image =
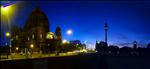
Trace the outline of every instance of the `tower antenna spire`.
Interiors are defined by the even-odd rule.
[[[105,41],[107,44],[107,34],[108,28],[107,19],[105,19],[105,23],[104,27],[105,33]]]

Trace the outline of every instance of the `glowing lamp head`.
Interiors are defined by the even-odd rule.
[[[7,11],[8,9],[7,5],[6,7],[2,6],[2,9],[3,11]]]
[[[30,44],[30,48],[34,48],[34,44]]]
[[[9,31],[8,33],[7,31],[5,35],[7,36],[5,37],[7,37],[11,36],[10,35]]]
[[[19,47],[16,47],[16,50],[19,50]]]
[[[73,33],[71,29],[70,28],[67,32],[68,35],[71,35]]]
[[[7,3],[1,6],[1,14],[4,15],[8,17],[12,17],[12,15],[16,10],[15,11],[16,7],[16,4],[12,3]]]

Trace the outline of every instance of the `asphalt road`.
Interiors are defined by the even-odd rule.
[[[40,58],[34,59],[29,59],[17,60],[1,61],[0,62],[1,66],[0,64],[0,69],[150,69],[149,65],[150,63],[150,59],[149,57],[145,57],[129,56],[110,56],[102,55],[94,53],[93,54],[89,54],[73,56],[57,57]]]

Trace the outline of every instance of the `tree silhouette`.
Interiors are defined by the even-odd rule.
[[[120,52],[119,50],[120,54],[125,55],[130,55],[130,54],[132,50],[130,47],[125,46],[125,47],[120,48]]]
[[[96,50],[99,52],[108,52],[108,44],[106,42],[102,41],[99,43],[96,41]]]
[[[114,45],[110,45],[108,48],[111,53],[117,54],[118,50],[119,52],[119,47]]]
[[[147,46],[148,49],[150,49],[150,43],[148,43]]]

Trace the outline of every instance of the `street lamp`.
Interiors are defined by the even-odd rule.
[[[20,47],[17,47],[15,48],[18,53],[19,48]]]
[[[8,42],[8,38],[10,35],[10,33],[8,32],[5,33],[6,39],[6,45],[7,53],[7,57],[8,59],[9,49]]]
[[[17,52],[19,49],[19,47],[16,47]]]
[[[67,29],[67,34],[70,35],[73,33],[71,29],[69,29],[68,31]]]
[[[5,35],[8,37],[10,36],[10,33],[8,32],[7,31]]]
[[[8,32],[5,33],[6,39],[6,45],[8,45],[8,37],[10,37],[10,33]]]
[[[2,6],[1,7],[1,17],[3,17],[3,16],[7,18],[3,20],[8,20],[5,22],[7,22],[7,27],[8,31],[7,29],[8,32],[10,28],[8,27],[11,25],[8,25],[10,23],[9,20],[12,19],[10,18],[14,16],[10,15],[11,14],[16,10],[14,10],[15,8],[15,4],[11,3],[7,3]],[[6,33],[7,36],[11,35],[9,34],[11,33]]]
[[[6,46],[8,46],[8,39],[10,36],[10,32],[8,32],[9,30],[8,23],[9,25],[8,15],[10,7],[8,6],[1,6],[1,14],[2,14],[6,16],[7,24],[7,29],[8,29],[6,33],[5,32],[6,40]],[[11,53],[11,49],[10,47],[10,51]],[[3,15],[1,15],[1,16],[2,16]]]
[[[2,11],[7,12],[9,9],[8,5],[7,7],[2,6],[1,9]]]
[[[11,14],[15,12],[16,10],[15,11],[16,7],[16,4],[14,3],[6,3],[7,4],[3,4],[1,7],[1,14]]]
[[[5,34],[6,38],[6,44],[8,47],[8,37],[10,37],[10,32],[7,32],[9,31],[10,31],[9,25],[10,26],[9,24],[8,26],[9,22],[10,24],[9,19],[11,19],[11,17],[15,18],[11,15],[10,17],[10,13],[11,14],[15,12],[15,4],[14,3],[10,3],[9,1],[9,4],[6,0],[7,3],[3,4],[3,6],[1,6],[1,17],[3,17],[3,16],[7,18],[3,20],[8,20],[6,21],[7,23],[6,22],[7,27],[7,31]],[[10,50],[10,56],[11,54],[11,39],[10,42],[10,47],[9,52]],[[3,22],[3,21],[2,20],[2,22]]]
[[[19,47],[14,48],[16,49],[16,53],[18,53]]]
[[[30,44],[31,52],[31,58],[32,56],[34,46],[34,44]]]
[[[34,48],[34,44],[30,44],[30,48]]]

